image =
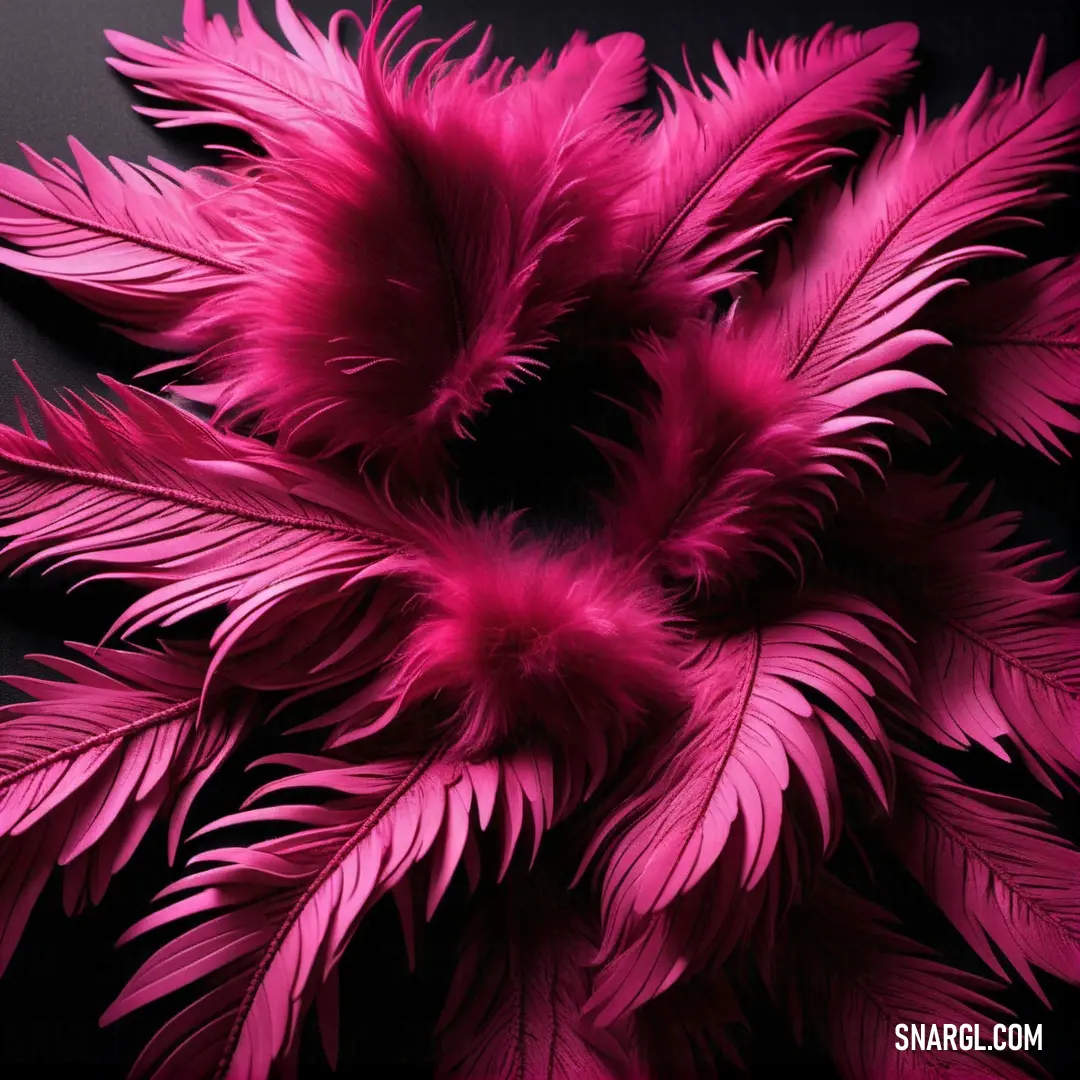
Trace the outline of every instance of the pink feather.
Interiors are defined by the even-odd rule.
[[[190,862],[220,864],[181,879],[162,894],[189,893],[131,928],[125,940],[191,915],[210,916],[150,956],[101,1020],[112,1023],[135,1008],[195,982],[210,978],[212,986],[199,1000],[168,1023],[149,1044],[134,1068],[133,1076],[182,1077],[186,1080],[265,1080],[298,1039],[302,1017],[336,965],[363,915],[428,855],[434,862],[429,912],[437,903],[462,855],[474,808],[486,826],[502,767],[498,759],[472,767],[447,757],[436,748],[417,761],[351,767],[333,759],[283,755],[266,761],[298,766],[300,770],[263,786],[249,801],[296,788],[320,788],[347,796],[322,807],[304,803],[243,811],[215,824],[212,829],[267,820],[290,821],[311,827],[246,848],[224,847],[196,855]]]
[[[156,817],[170,808],[169,855],[173,859],[191,800],[235,748],[250,725],[254,703],[251,695],[220,693],[206,704],[196,724],[207,658],[178,652],[94,650],[80,645],[78,651],[95,659],[96,669],[65,658],[30,657],[66,677],[63,681],[12,675],[4,680],[33,699],[0,707],[0,973],[7,965],[35,902],[55,866],[64,867],[64,902],[69,914],[100,901],[111,877],[126,865]]]
[[[0,247],[0,264],[41,277],[126,330],[161,347],[199,348],[214,342],[220,334],[218,308],[221,297],[242,280],[255,237],[242,213],[245,187],[236,176],[217,170],[181,171],[153,158],[149,168],[110,158],[111,171],[73,138],[69,140],[77,171],[58,159],[53,164],[23,146],[32,173],[0,164],[0,237],[18,248]]]
[[[1047,201],[1038,183],[1060,168],[1060,158],[1080,141],[1080,66],[1067,67],[1042,85],[1043,44],[1024,83],[996,92],[989,72],[961,110],[930,126],[910,115],[903,136],[883,140],[854,185],[824,190],[783,256],[767,289],[748,290],[727,323],[710,335],[691,326],[674,345],[653,345],[643,358],[659,389],[657,405],[640,423],[642,450],[634,455],[614,453],[624,481],[608,515],[619,546],[655,557],[662,569],[701,588],[745,577],[750,559],[762,550],[802,562],[799,545],[819,522],[829,477],[850,475],[850,463],[876,466],[871,452],[882,444],[873,429],[884,421],[874,414],[876,399],[901,390],[938,389],[921,375],[894,367],[918,348],[946,340],[927,329],[903,329],[935,295],[957,282],[944,275],[971,258],[1000,250],[967,241],[1015,222],[1015,210]]]
[[[1080,626],[1075,595],[1060,591],[1072,576],[1046,577],[1043,567],[1052,557],[1042,544],[1003,547],[1018,525],[1018,514],[981,515],[989,489],[957,515],[950,515],[964,488],[907,474],[893,474],[887,491],[869,506],[861,523],[852,518],[850,533],[877,564],[891,568],[878,579],[891,594],[880,598],[916,640],[905,660],[911,668],[913,697],[899,708],[903,718],[918,731],[950,747],[965,748],[975,743],[1005,761],[1010,757],[998,740],[1010,739],[1024,762],[1041,783],[1056,791],[1051,773],[1069,782],[1080,774]]]
[[[447,1080],[518,1080],[522,1077],[544,1077],[548,1080],[619,1080],[626,1075],[625,1053],[615,1042],[602,1044],[611,1056],[605,1056],[581,1015],[588,993],[588,964],[594,947],[585,919],[545,869],[538,866],[531,874],[516,876],[478,910],[467,934],[461,957],[439,1025],[443,1029],[438,1076]]]
[[[773,361],[779,358],[732,340],[730,324],[687,322],[675,340],[654,339],[638,349],[638,356],[657,387],[653,401],[637,419],[640,446],[635,452],[611,443],[602,444],[619,480],[613,495],[602,502],[615,550],[636,555],[671,579],[684,582],[696,592],[731,593],[745,588],[765,559],[801,568],[803,551],[823,525],[829,479],[842,475],[834,462],[841,455],[867,461],[865,449],[848,450],[842,445],[859,418],[848,420],[812,397],[807,398]]]
[[[170,391],[215,412],[210,424],[160,397],[107,382],[108,397],[37,403],[43,435],[0,427],[0,566],[74,570],[76,580],[122,579],[140,591],[109,634],[199,627],[194,644],[93,650],[98,666],[47,657],[59,679],[10,679],[30,698],[0,711],[0,967],[8,960],[50,872],[63,864],[67,909],[97,902],[159,814],[169,811],[171,857],[192,799],[258,717],[296,716],[289,732],[324,739],[311,753],[284,742],[259,763],[286,769],[196,835],[243,830],[200,855],[126,937],[172,930],[102,1018],[107,1022],[189,987],[193,998],[150,1040],[133,1073],[159,1080],[298,1080],[310,1012],[332,1065],[340,1053],[339,963],[371,906],[393,895],[415,967],[418,921],[432,919],[463,866],[474,916],[443,1019],[440,1073],[449,1078],[648,1080],[715,1075],[720,1056],[740,1067],[733,1031],[757,976],[788,1001],[797,1033],[813,1024],[846,1080],[1027,1075],[1032,1063],[1002,1055],[896,1052],[896,1023],[993,1023],[992,983],[955,972],[885,926],[887,916],[828,873],[841,832],[856,852],[875,827],[996,975],[1013,969],[1040,995],[1035,969],[1080,983],[1080,857],[1030,805],[972,787],[907,746],[1015,750],[1042,784],[1080,780],[1080,622],[1041,544],[1008,547],[1016,515],[983,515],[988,491],[960,510],[957,485],[899,473],[868,498],[861,483],[889,466],[888,428],[928,441],[921,391],[947,389],[953,412],[1051,455],[1074,431],[1075,260],[1055,260],[995,284],[955,290],[968,261],[1013,253],[985,241],[1053,199],[1045,186],[1080,146],[1080,64],[1043,80],[1041,43],[1027,77],[1006,88],[987,74],[963,107],[930,124],[922,107],[841,186],[826,178],[850,132],[876,123],[913,66],[914,27],[823,31],[730,61],[714,46],[718,76],[681,86],[662,71],[662,117],[634,111],[647,84],[640,36],[574,37],[527,69],[451,39],[408,44],[419,13],[336,14],[325,33],[286,0],[275,0],[282,46],[239,0],[238,28],[185,0],[184,39],[157,46],[114,32],[115,67],[158,102],[141,110],[165,127],[225,123],[261,145],[203,171],[99,161],[73,141],[75,167],[29,155],[30,172],[0,168],[0,262],[53,282],[138,341],[187,354],[154,370],[189,369],[193,380]],[[500,422],[476,423],[516,383],[558,361],[550,404],[578,377],[568,355],[609,349],[612,398],[629,403],[627,443],[593,437],[614,468],[599,520],[542,522],[485,500],[485,474],[452,441],[479,437],[498,456]],[[798,187],[819,180],[759,281],[748,265]]]
[[[258,417],[260,432],[279,431],[284,442],[326,455],[362,445],[368,452],[389,450],[409,468],[424,471],[445,440],[466,435],[468,422],[487,406],[488,397],[533,371],[552,322],[578,300],[587,282],[618,258],[619,196],[636,176],[623,151],[637,122],[612,116],[606,108],[627,93],[622,61],[613,69],[617,92],[598,91],[568,115],[555,70],[539,81],[506,80],[506,63],[484,64],[485,42],[457,63],[447,58],[454,39],[436,48],[419,66],[415,49],[395,63],[390,52],[402,28],[392,29],[381,46],[374,43],[385,9],[380,7],[361,47],[358,65],[366,92],[362,124],[331,126],[327,139],[301,147],[249,191],[265,223],[263,241],[251,272],[230,300],[223,344],[200,366],[200,373],[219,382],[197,394],[231,419]]]
[[[329,34],[324,35],[287,0],[276,0],[277,21],[292,50],[284,48],[258,24],[249,0],[237,0],[238,27],[235,32],[222,14],[207,18],[205,0],[184,0],[184,38],[182,42],[166,41],[166,49],[116,31],[106,31],[106,38],[124,59],[109,58],[110,66],[138,83],[140,90],[156,98],[187,103],[194,108],[135,107],[165,128],[202,124],[222,124],[239,128],[273,152],[288,156],[301,140],[322,138],[331,122],[357,122],[364,105],[364,88],[355,59],[340,42],[343,28],[350,21],[364,33],[363,23],[352,12],[338,11],[331,20]]]
[[[644,39],[633,33],[614,33],[589,44],[586,34],[579,32],[573,36],[553,62],[547,53],[529,69],[515,73],[513,87],[506,100],[514,108],[535,112],[552,138],[561,137],[563,127],[569,124],[576,132],[583,132],[593,125],[607,121],[623,107],[634,103],[645,94],[647,67],[644,57]]]
[[[809,800],[790,797],[792,809],[781,820],[780,851],[768,865],[760,882],[752,889],[743,888],[740,871],[745,832],[733,834],[722,859],[710,868],[696,887],[676,897],[666,908],[634,922],[606,959],[601,955],[586,1009],[592,1022],[616,1035],[634,1018],[673,991],[687,992],[691,982],[742,950],[743,943],[757,939],[766,943],[765,954],[770,954],[771,943],[798,891],[800,879],[812,873],[812,867],[820,861],[820,839],[811,840],[815,852],[800,833],[802,812],[810,809]]]
[[[997,282],[980,285],[946,296],[939,318],[954,348],[937,354],[923,366],[947,393],[947,407],[990,432],[1003,434],[1016,443],[1031,445],[1048,456],[1069,455],[1058,432],[1080,433],[1080,420],[1070,408],[1080,404],[1080,260],[1054,259]]]
[[[411,567],[423,614],[385,674],[376,700],[389,716],[436,699],[451,716],[448,724],[462,752],[484,754],[494,748],[539,738],[574,751],[591,769],[595,786],[613,766],[624,748],[656,712],[677,710],[683,687],[678,672],[679,644],[665,597],[647,579],[587,548],[565,550],[521,536],[512,519],[475,525],[440,525],[425,539],[426,556]],[[369,723],[366,716],[355,731],[363,736]]]
[[[929,957],[929,951],[887,927],[895,919],[882,909],[859,897],[826,873],[808,905],[792,912],[784,946],[777,956],[777,989],[784,995],[799,1030],[812,1024],[830,1052],[842,1080],[928,1080],[946,1075],[962,1080],[1024,1080],[1040,1072],[1025,1055],[965,1051],[955,1048],[902,1053],[896,1050],[896,1025],[940,1025],[946,1016],[950,1025],[979,1024],[985,1042],[1001,1014],[1013,1016],[986,996],[997,984],[956,970]]]
[[[222,604],[230,607],[212,640],[211,674],[243,641],[334,610],[351,601],[350,590],[366,593],[366,577],[391,568],[397,547],[385,531],[395,516],[385,516],[371,496],[314,465],[278,454],[255,440],[218,434],[202,421],[158,397],[104,379],[120,405],[98,400],[96,409],[71,396],[68,411],[36,398],[47,440],[0,426],[0,536],[8,541],[1,556],[5,564],[26,568],[47,561],[57,567],[92,565],[100,571],[91,579],[122,578],[147,587],[147,594],[131,605],[112,628],[129,636],[147,625],[167,625]]]
[[[646,172],[633,197],[640,210],[629,231],[631,307],[644,306],[662,326],[674,315],[694,315],[709,296],[747,276],[740,268],[766,233],[780,223],[766,218],[797,189],[846,153],[835,144],[856,128],[880,123],[879,113],[888,94],[898,89],[914,65],[911,58],[919,34],[911,23],[897,23],[864,33],[825,27],[810,40],[791,38],[769,50],[752,32],[744,56],[734,66],[718,42],[712,48],[722,86],[703,76],[704,92],[692,76],[689,90],[661,71],[664,90],[662,119],[643,147]]]
[[[1050,831],[1043,812],[1031,804],[965,786],[948,771],[911,751],[899,750],[897,803],[888,827],[892,841],[910,870],[988,966],[1004,979],[1007,975],[995,952],[995,947],[1049,1007],[1031,968],[1033,964],[1071,983],[1080,983],[1080,851]]]
[[[826,732],[852,728],[879,744],[884,738],[870,704],[874,686],[852,661],[852,648],[872,650],[879,666],[891,667],[894,679],[899,665],[871,630],[851,615],[851,605],[844,596],[796,611],[788,619],[758,630],[702,643],[687,664],[693,704],[649,759],[648,773],[605,820],[586,851],[585,862],[602,852],[603,884],[600,898],[604,933],[598,960],[622,968],[617,955],[649,933],[649,924],[678,898],[697,889],[716,863],[730,884],[724,901],[711,889],[710,918],[723,920],[725,903],[738,906],[740,890],[755,888],[774,859],[780,838],[785,796],[794,771],[799,775],[816,813],[823,848],[830,849],[838,826],[840,796]],[[620,1001],[641,1004],[645,988],[635,997],[636,978],[654,976],[656,966],[605,981]],[[885,803],[885,785],[863,751],[861,757],[872,788]],[[605,1006],[602,1023],[617,1015],[599,986],[590,1008]],[[808,691],[828,701],[827,712],[806,699]]]
[[[633,1080],[666,1080],[670,1077],[699,1077],[703,1080],[719,1080],[730,1068],[747,1071],[737,1049],[732,1028],[748,1028],[734,988],[722,969],[717,967],[673,987],[640,1008],[631,1018],[629,1039],[639,1062]]]

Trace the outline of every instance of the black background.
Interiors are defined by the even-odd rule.
[[[752,27],[768,42],[793,33],[811,33],[826,21],[863,27],[899,19],[916,21],[922,34],[916,83],[936,115],[966,96],[987,64],[1009,76],[1025,68],[1039,33],[1048,35],[1051,69],[1080,57],[1080,17],[1075,6],[1058,0],[755,0],[751,3],[645,0],[432,0],[425,13],[424,36],[449,35],[467,21],[495,24],[497,53],[531,63],[545,47],[557,48],[579,27],[594,36],[630,29],[645,35],[651,61],[677,71],[684,41],[697,68],[709,65],[709,43],[718,36],[734,54]],[[172,1002],[99,1031],[96,1019],[148,951],[141,942],[115,952],[112,942],[146,910],[150,897],[170,879],[161,832],[154,832],[111,887],[102,908],[66,921],[55,880],[39,903],[20,949],[0,986],[0,1076],[7,1080],[52,1076],[121,1077]],[[16,142],[21,139],[46,156],[66,155],[66,136],[74,133],[92,152],[140,161],[153,154],[186,166],[208,160],[199,147],[217,133],[160,133],[128,110],[137,95],[103,63],[110,51],[100,31],[112,27],[149,40],[179,36],[182,0],[0,0],[0,160],[21,164]],[[380,907],[370,916],[344,966],[341,1076],[427,1076],[428,1037],[453,957],[454,903],[435,918],[419,972],[408,975],[395,914]],[[43,390],[91,385],[96,371],[128,376],[150,363],[149,354],[97,327],[94,319],[41,283],[0,270],[0,419],[13,423],[17,382],[8,360],[17,359]],[[27,579],[0,584],[0,668],[7,673],[30,671],[24,653],[60,650],[62,639],[97,640],[116,612],[116,595],[98,586],[68,597],[60,584]],[[965,432],[952,438],[978,470],[1000,477],[998,502],[1025,510],[1033,536],[1048,537],[1080,563],[1080,521],[1074,468],[1049,466],[1032,451],[1009,451]],[[1060,1080],[1080,1074],[1080,993],[1053,983],[1051,1014],[1021,988],[1007,998],[1022,1022],[1044,1025],[1043,1065]],[[944,921],[917,901],[917,891],[902,873],[884,872],[877,898],[902,914],[908,933],[939,945],[950,960],[979,971],[978,962]],[[756,1017],[757,1047],[746,1056],[759,1077],[784,1076],[795,1060],[793,1043],[780,1024]],[[1039,255],[1064,254],[1078,248],[1076,199],[1071,209],[1053,208],[1043,233],[1024,237],[1025,249]],[[199,823],[226,809],[247,783],[233,770],[193,814]],[[1053,807],[1072,839],[1080,838],[1080,816],[1075,798]],[[324,27],[336,3],[302,0],[296,6]],[[330,1076],[310,1038],[302,1077]],[[1046,798],[1010,773],[1008,789],[1049,805]],[[832,1076],[812,1043],[799,1061]],[[254,0],[257,14],[271,28],[273,0]],[[967,778],[997,786],[1002,777],[988,766],[985,776]],[[232,15],[232,3],[211,6]]]

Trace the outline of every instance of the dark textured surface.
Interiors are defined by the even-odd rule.
[[[825,21],[864,26],[899,19],[914,20],[922,31],[917,84],[938,114],[966,95],[987,63],[1008,75],[1024,68],[1040,31],[1048,35],[1051,68],[1080,56],[1080,14],[1064,0],[755,0],[751,3],[623,0],[432,0],[423,25],[429,35],[450,34],[466,21],[495,22],[498,51],[531,63],[545,47],[557,48],[580,25],[595,35],[632,29],[646,36],[651,61],[678,70],[684,40],[694,64],[705,64],[715,36],[736,52],[752,26],[767,40],[812,31]],[[150,897],[170,879],[161,832],[154,832],[110,888],[103,909],[65,921],[55,881],[38,905],[21,948],[0,987],[0,1077],[11,1080],[59,1076],[121,1078],[155,1025],[174,1007],[171,1001],[100,1032],[96,1019],[149,949],[141,943],[114,952],[113,941],[145,910]],[[65,137],[75,133],[93,153],[141,160],[152,154],[187,166],[206,159],[199,147],[218,133],[159,133],[128,110],[136,94],[103,63],[109,49],[100,32],[108,26],[152,40],[180,34],[181,0],[0,0],[0,159],[19,164],[18,139],[47,156],[66,154]],[[394,912],[381,906],[361,929],[343,969],[342,1053],[338,1076],[427,1077],[428,1034],[440,1004],[453,954],[452,928],[461,905],[451,902],[437,918],[417,975],[408,976]],[[149,363],[149,355],[108,332],[46,285],[0,270],[0,420],[12,422],[18,382],[9,360],[17,359],[43,391],[90,385],[98,371],[127,376]],[[29,577],[0,585],[0,665],[4,672],[29,671],[24,653],[60,649],[62,639],[97,640],[117,611],[115,592],[95,585],[66,597],[62,584]],[[1080,562],[1080,516],[1074,468],[1052,468],[1031,452],[1014,452],[959,431],[951,442],[977,473],[1000,474],[999,502],[1026,510],[1033,536],[1048,536]],[[1023,1022],[1043,1025],[1045,1046],[1038,1060],[1060,1080],[1080,1075],[1080,994],[1051,983],[1052,1014],[1020,989],[1008,1001]],[[941,945],[951,960],[979,971],[978,964],[945,921],[923,905],[911,880],[885,865],[877,881],[877,898],[903,915],[909,933]],[[766,1016],[754,1020],[759,1039],[746,1059],[763,1078],[785,1075],[795,1062],[793,1043],[780,1026]],[[545,424],[535,416],[503,425],[504,461],[578,454],[577,448],[543,443]],[[1023,238],[1026,251],[1061,255],[1078,247],[1076,205],[1052,211],[1047,230]],[[229,770],[193,815],[198,824],[237,801],[249,789],[239,767]],[[1049,802],[1016,777],[988,767],[984,775],[966,777]],[[329,1075],[314,1038],[308,1040],[301,1076],[307,1080]],[[1080,837],[1077,800],[1054,809],[1074,840]],[[324,27],[336,3],[301,0],[297,6]],[[832,1075],[812,1046],[798,1061]],[[253,0],[258,15],[272,25],[272,0]],[[492,493],[506,490],[508,473],[487,480]],[[212,8],[231,13],[231,1]]]

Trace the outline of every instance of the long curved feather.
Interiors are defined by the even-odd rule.
[[[5,565],[95,566],[98,578],[123,578],[148,589],[113,626],[127,635],[152,624],[167,625],[222,604],[230,609],[211,642],[217,654],[210,673],[249,636],[276,627],[282,645],[288,644],[290,627],[298,649],[307,644],[297,622],[326,604],[332,609],[350,601],[349,582],[358,588],[375,566],[390,568],[393,549],[374,499],[358,487],[344,484],[331,472],[275,452],[253,439],[221,435],[202,421],[155,396],[105,380],[120,405],[98,400],[96,409],[71,396],[68,412],[38,398],[37,402],[47,439],[0,427],[0,536],[8,541],[1,557]]]
[[[106,1024],[149,1002],[206,977],[213,987],[159,1031],[136,1064],[133,1075],[190,1080],[266,1080],[274,1064],[295,1052],[302,1017],[333,970],[365,912],[404,879],[413,866],[430,854],[432,865],[427,912],[433,912],[465,850],[474,808],[482,829],[491,821],[505,765],[498,760],[465,765],[437,746],[420,759],[350,767],[335,759],[287,754],[265,760],[299,770],[263,786],[249,801],[296,788],[320,788],[348,796],[326,805],[278,805],[241,811],[210,828],[274,820],[313,827],[245,848],[226,847],[196,855],[190,862],[221,864],[184,877],[161,894],[190,893],[133,926],[126,939],[191,915],[219,912],[158,950],[138,971],[101,1020]],[[507,825],[515,844],[520,833],[520,819]]]
[[[128,862],[156,817],[170,807],[169,856],[172,861],[191,800],[236,747],[250,725],[255,703],[250,695],[220,692],[204,705],[201,720],[196,724],[208,657],[174,651],[127,652],[75,646],[81,653],[94,657],[96,668],[56,657],[30,657],[67,678],[56,680],[11,675],[4,681],[30,695],[32,699],[0,707],[0,973],[7,965],[35,902],[55,866],[64,867],[64,902],[69,914],[101,899],[111,877]]]
[[[803,812],[813,813],[812,801],[806,797],[801,784],[792,784],[788,792],[789,812],[781,819],[778,849],[757,885],[747,890],[740,880],[745,842],[743,831],[734,832],[722,857],[706,873],[694,888],[681,894],[660,911],[635,921],[608,959],[596,961],[600,964],[586,1009],[592,1023],[616,1036],[644,1009],[706,974],[734,954],[744,954],[744,944],[757,940],[768,953],[777,930],[805,881],[820,864],[820,839],[804,837],[801,823]]]
[[[1070,983],[1080,982],[1080,851],[1052,831],[1043,812],[1029,803],[970,788],[941,766],[902,748],[897,750],[897,798],[886,832],[907,866],[979,955],[1002,978],[1008,977],[995,953],[995,946],[1047,1005],[1032,969],[1033,964]]]
[[[923,367],[946,392],[946,407],[992,433],[1000,433],[1019,444],[1032,446],[1049,457],[1069,454],[1058,432],[1080,433],[1080,420],[1070,408],[1080,404],[1080,259],[1049,260],[997,282],[976,285],[944,296],[938,316],[942,330],[954,346],[926,360]]]
[[[105,36],[124,59],[110,58],[109,64],[151,96],[188,104],[194,108],[135,107],[165,128],[202,124],[223,124],[240,128],[272,153],[288,159],[300,140],[325,138],[338,122],[353,125],[362,123],[367,98],[358,60],[342,42],[343,31],[350,22],[364,36],[368,31],[358,15],[343,9],[333,15],[326,35],[286,0],[276,0],[277,21],[292,51],[281,46],[259,23],[248,0],[238,0],[235,31],[221,14],[207,18],[205,0],[184,0],[184,41],[166,41],[165,49],[113,30]],[[637,34],[614,34],[590,44],[582,33],[576,34],[554,60],[546,53],[532,68],[515,70],[515,108],[523,108],[526,97],[538,103],[549,118],[552,137],[571,115],[577,127],[586,127],[642,96],[645,86],[644,42]],[[394,25],[382,47],[391,50],[416,23],[421,9],[412,8]]]
[[[548,1080],[618,1080],[627,1075],[625,1055],[617,1045],[605,1040],[604,1047],[614,1052],[615,1061],[603,1054],[581,1014],[588,995],[588,966],[595,945],[587,924],[566,891],[553,880],[551,869],[538,866],[526,875],[515,875],[476,912],[463,943],[462,953],[439,1024],[442,1033],[437,1075],[445,1080],[518,1080],[522,1077],[544,1077]]]
[[[957,749],[977,744],[1007,762],[1009,754],[999,741],[1008,738],[1034,776],[1051,790],[1056,790],[1051,774],[1068,782],[1080,774],[1080,640],[1076,595],[1061,591],[1072,575],[1047,577],[1045,544],[1003,546],[1018,526],[1019,515],[1007,513],[981,517],[989,488],[960,512],[955,512],[964,486],[910,474],[893,473],[886,491],[848,518],[846,529],[856,552],[869,559],[877,599],[915,639],[904,662],[911,672],[913,697],[897,709],[907,723],[934,740]]]
[[[1023,1080],[1040,1072],[1025,1055],[975,1052],[953,1049],[897,1052],[896,1025],[978,1024],[987,1043],[997,1014],[1013,1015],[986,996],[997,984],[957,970],[930,958],[929,951],[887,927],[895,919],[884,910],[856,895],[829,874],[823,874],[809,902],[792,911],[783,944],[777,955],[777,989],[786,1000],[798,1033],[805,1023],[815,1029],[830,1052],[842,1080],[920,1080],[946,1077],[958,1080]]]
[[[195,349],[211,344],[220,334],[219,301],[246,273],[255,236],[242,214],[246,185],[237,177],[213,169],[183,172],[153,158],[149,168],[110,158],[111,170],[74,139],[69,140],[77,171],[58,159],[51,163],[24,146],[31,173],[0,164],[0,237],[17,247],[0,247],[0,264],[40,277],[142,339],[161,347]]]
[[[805,549],[813,545],[834,499],[829,484],[845,477],[856,479],[853,465],[876,466],[874,455],[884,444],[867,429],[869,421],[860,408],[820,401],[784,375],[779,354],[758,350],[733,333],[731,318],[717,325],[688,321],[674,340],[650,339],[636,351],[657,389],[651,402],[635,418],[639,446],[632,450],[609,441],[599,440],[618,480],[613,495],[600,500],[613,546],[697,593],[737,595],[771,560],[804,575]],[[935,387],[922,376],[900,373],[879,387],[880,391]],[[910,332],[910,339],[926,343],[944,340],[927,332]]]
[[[588,848],[583,863],[602,853],[603,877],[601,896],[603,939],[598,959],[622,972],[597,991],[589,1007],[601,1010],[602,1022],[610,1022],[629,1001],[640,1004],[646,993],[644,980],[654,979],[660,968],[655,962],[627,973],[619,955],[649,935],[648,925],[678,898],[693,891],[719,861],[725,862],[726,902],[735,904],[761,881],[778,850],[785,798],[793,770],[799,773],[815,811],[825,850],[831,847],[838,825],[840,798],[826,732],[853,728],[880,745],[885,740],[870,704],[875,688],[857,664],[867,651],[875,656],[868,670],[887,668],[896,682],[900,666],[866,623],[876,619],[873,607],[839,595],[810,604],[784,620],[744,634],[702,643],[686,666],[694,698],[681,723],[656,750],[646,776],[604,821]],[[858,753],[869,783],[884,803],[885,785],[864,751]],[[722,919],[725,913],[719,893],[712,892],[710,918]],[[827,702],[824,708],[811,705],[807,692]],[[858,745],[848,732],[843,742],[849,747]],[[623,1004],[617,1011],[608,994]]]
[[[364,89],[356,60],[340,42],[345,23],[354,22],[363,35],[364,25],[352,12],[340,11],[332,17],[328,34],[321,33],[306,16],[297,13],[288,0],[276,0],[277,21],[292,50],[284,48],[258,23],[249,0],[237,0],[238,25],[235,32],[223,15],[207,16],[205,0],[184,0],[184,41],[167,41],[165,49],[117,31],[106,31],[106,37],[123,59],[109,58],[110,66],[139,84],[139,89],[151,96],[194,106],[182,109],[139,106],[135,108],[164,128],[204,124],[221,124],[238,128],[270,150],[288,156],[300,140],[325,137],[334,121],[357,122],[363,113]],[[414,23],[416,11],[405,17]]]
[[[659,72],[664,87],[662,120],[643,145],[647,169],[633,196],[640,210],[630,230],[633,306],[673,314],[693,314],[709,296],[746,276],[740,268],[765,232],[779,224],[765,219],[798,188],[845,153],[836,142],[861,126],[877,124],[886,96],[899,88],[914,65],[911,58],[919,34],[911,23],[896,23],[863,33],[826,26],[809,40],[792,38],[769,49],[751,33],[744,57],[733,65],[718,42],[712,49],[722,86],[707,77],[685,89],[666,72]]]
[[[904,358],[920,342],[893,335],[948,283],[944,274],[988,250],[966,242],[1017,223],[1017,210],[1042,206],[1050,199],[1042,185],[1062,168],[1062,158],[1080,145],[1080,64],[1069,65],[1044,82],[1043,73],[1046,45],[1040,41],[1027,76],[1009,88],[997,87],[989,70],[963,106],[927,127],[924,108],[918,118],[910,112],[902,136],[883,140],[853,182],[820,201],[800,230],[767,291],[743,307],[742,315],[758,348],[776,347],[784,358],[786,371],[818,395],[842,394],[850,405],[876,395],[874,373]]]

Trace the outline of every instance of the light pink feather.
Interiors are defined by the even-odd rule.
[[[183,41],[166,41],[164,48],[113,30],[105,35],[122,57],[107,61],[152,97],[188,104],[189,108],[135,107],[164,128],[203,124],[223,124],[241,129],[275,155],[288,159],[302,141],[323,139],[339,124],[362,125],[367,97],[357,58],[343,43],[344,32],[351,24],[362,40],[368,30],[357,14],[343,9],[335,13],[325,34],[287,0],[276,0],[276,19],[290,48],[285,48],[259,24],[249,0],[237,0],[237,28],[221,15],[207,17],[205,0],[185,0]],[[513,71],[516,109],[528,98],[540,103],[553,138],[570,115],[579,129],[606,118],[613,111],[642,97],[645,86],[644,41],[633,33],[614,34],[590,44],[581,32],[564,47],[555,61],[546,53],[532,68]],[[391,47],[414,26],[421,11],[418,7],[407,11],[391,30],[383,47]]]
[[[196,723],[208,658],[175,650],[127,652],[76,647],[94,659],[96,667],[56,657],[30,657],[66,678],[7,677],[5,681],[31,698],[0,707],[0,973],[6,967],[39,894],[56,865],[64,868],[64,902],[69,914],[100,901],[111,877],[128,862],[157,816],[171,809],[168,856],[174,856],[190,801],[235,748],[250,725],[254,704],[251,694],[221,692],[205,704],[200,722]]]
[[[909,113],[902,136],[883,139],[852,183],[820,199],[798,231],[789,256],[780,264],[767,291],[745,305],[741,314],[758,348],[776,348],[784,358],[785,370],[818,395],[853,406],[880,395],[886,381],[883,369],[900,361],[924,341],[917,332],[898,333],[930,298],[947,287],[949,271],[990,250],[970,242],[1017,223],[1017,211],[1041,206],[1051,200],[1043,185],[1062,168],[1062,159],[1080,145],[1080,64],[1070,65],[1044,81],[1045,41],[1040,41],[1027,76],[1010,87],[997,85],[988,70],[964,106],[928,126],[923,107],[918,117]],[[901,374],[889,376],[900,387]]]
[[[70,143],[76,170],[58,159],[52,163],[23,146],[31,172],[0,164],[0,237],[16,247],[0,247],[0,264],[43,278],[127,331],[162,347],[195,349],[211,344],[220,334],[218,302],[245,274],[255,235],[242,216],[245,185],[238,177],[214,170],[181,171],[152,158],[149,168],[109,158],[110,169],[73,138]]]
[[[207,16],[205,0],[184,0],[184,40],[167,42],[164,48],[116,31],[106,31],[106,37],[123,58],[109,58],[110,66],[138,83],[140,89],[156,98],[185,103],[191,108],[135,107],[165,128],[202,124],[221,124],[241,129],[271,151],[288,156],[302,140],[324,138],[332,122],[356,123],[362,115],[364,92],[356,60],[342,44],[342,31],[349,22],[365,30],[357,15],[341,10],[332,17],[328,35],[321,33],[307,17],[295,11],[289,0],[276,0],[277,21],[291,49],[285,48],[259,25],[249,0],[237,0],[238,25],[235,31],[223,15]]]
[[[513,75],[513,87],[505,100],[509,107],[537,113],[552,138],[560,138],[567,127],[579,133],[608,120],[622,108],[632,104],[645,95],[647,68],[644,56],[645,41],[638,35],[631,33],[611,34],[591,44],[584,33],[577,32],[553,61],[547,52],[530,69],[520,69]]]

